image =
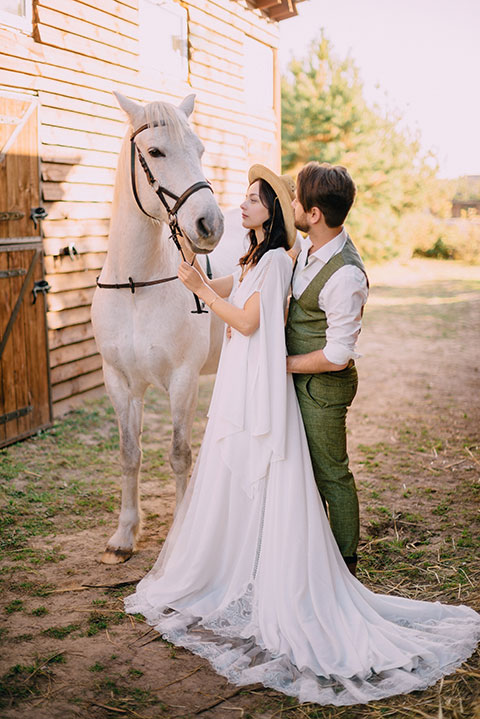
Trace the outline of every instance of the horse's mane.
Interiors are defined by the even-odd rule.
[[[169,133],[171,139],[177,143],[182,143],[186,129],[186,121],[182,119],[177,108],[168,103],[158,101],[150,103],[144,107],[145,115],[145,120],[148,125],[158,125],[165,126]]]

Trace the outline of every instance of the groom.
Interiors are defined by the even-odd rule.
[[[296,228],[309,234],[302,242],[292,276],[292,294],[286,327],[287,356],[287,371],[292,373],[307,436],[316,483],[328,512],[332,531],[349,570],[355,575],[359,534],[359,508],[354,478],[350,470],[346,444],[346,413],[357,391],[357,373],[354,362],[356,341],[360,331],[363,308],[368,296],[368,281],[362,260],[342,225],[354,201],[356,190],[353,180],[344,167],[310,162],[298,174],[296,198],[293,202]]]

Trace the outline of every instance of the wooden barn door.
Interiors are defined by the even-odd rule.
[[[19,97],[0,93],[0,447],[30,435],[38,429],[48,426],[52,418],[49,382],[45,289],[42,246],[38,219],[32,219],[32,209],[39,213],[40,195],[38,145],[38,105],[35,97]]]

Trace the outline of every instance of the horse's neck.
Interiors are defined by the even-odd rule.
[[[129,276],[136,281],[144,281],[174,275],[179,263],[178,253],[170,237],[169,227],[163,222],[156,223],[141,212],[136,203],[132,191],[125,146],[122,150],[117,171],[110,226],[107,257],[102,273],[102,281],[125,282]]]
[[[144,281],[170,275],[175,274],[179,263],[178,253],[169,237],[169,228],[164,223],[158,224],[151,222],[146,216],[144,221],[132,207],[133,211],[129,213],[123,209],[112,215],[107,255],[104,270],[112,281],[124,282],[129,276],[138,281]],[[105,274],[102,279],[106,280]]]

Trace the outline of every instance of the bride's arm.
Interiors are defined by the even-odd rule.
[[[193,265],[201,276],[204,282],[208,287],[212,288],[214,292],[223,298],[230,295],[233,285],[233,275],[229,275],[213,279],[209,279],[206,275],[198,260],[196,255]]]
[[[222,320],[245,336],[249,336],[258,329],[260,321],[260,296],[258,291],[249,297],[243,308],[236,307],[221,297],[210,284],[206,283],[197,269],[184,262],[178,270],[178,276],[187,288],[193,292],[209,306]]]

